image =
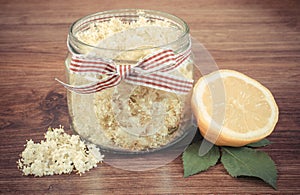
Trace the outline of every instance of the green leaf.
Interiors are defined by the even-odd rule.
[[[202,156],[199,156],[198,152],[201,144],[201,142],[197,142],[190,145],[184,152],[182,156],[183,161],[184,173],[184,177],[186,177],[199,173],[199,172],[207,170],[209,167],[214,166],[217,162],[220,156],[219,148],[217,146],[213,146],[209,151],[209,152]]]
[[[253,147],[254,148],[259,147],[263,147],[271,144],[271,142],[267,139],[263,139],[257,142],[246,145],[248,147]]]
[[[275,164],[273,160],[264,152],[245,147],[238,148],[226,147],[222,147],[222,154],[221,161],[229,174],[234,177],[241,176],[248,176],[257,177],[261,179],[270,185],[276,190],[277,176],[277,172]]]

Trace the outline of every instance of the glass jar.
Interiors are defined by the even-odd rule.
[[[69,53],[65,62],[68,84],[62,84],[68,89],[68,105],[72,129],[83,138],[99,146],[103,150],[124,153],[146,153],[163,149],[178,143],[190,134],[195,132],[190,129],[192,122],[192,115],[190,105],[190,99],[193,82],[193,61],[191,55],[191,43],[188,25],[178,17],[162,12],[146,10],[125,9],[127,10],[113,10],[89,15],[78,20],[72,24],[68,36],[68,45]]]

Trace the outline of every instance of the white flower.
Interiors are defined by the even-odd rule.
[[[24,175],[32,175],[40,177],[46,175],[61,174],[66,173],[70,173],[74,171],[81,174],[89,170],[94,167],[97,167],[97,163],[102,162],[104,157],[96,146],[92,144],[85,145],[78,135],[69,135],[65,133],[63,128],[61,125],[60,128],[49,129],[45,135],[45,140],[42,140],[41,143],[35,143],[31,140],[28,140],[25,146],[25,148],[21,155],[21,158],[17,162],[18,168],[22,171]]]

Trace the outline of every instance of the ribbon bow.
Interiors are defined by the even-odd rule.
[[[116,86],[123,80],[131,84],[140,85],[175,93],[182,94],[187,94],[193,86],[193,80],[188,79],[170,74],[169,73],[177,69],[178,67],[186,62],[191,53],[191,48],[190,48],[176,55],[172,49],[161,49],[149,55],[138,61],[136,65],[120,65],[111,60],[78,54],[76,54],[69,48],[72,54],[71,61],[68,68],[72,73],[79,74],[84,74],[88,73],[106,75],[104,78],[84,85],[75,86],[64,83],[56,79],[59,82],[66,88],[71,91],[81,94],[88,94],[97,92]]]

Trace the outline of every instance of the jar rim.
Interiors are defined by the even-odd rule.
[[[112,51],[116,52],[117,51],[139,51],[147,49],[153,49],[167,47],[171,45],[175,44],[186,37],[189,33],[190,30],[188,24],[182,19],[172,14],[171,14],[164,12],[155,10],[143,9],[115,9],[113,10],[108,10],[106,11],[93,13],[80,18],[71,24],[68,35],[71,39],[84,46],[99,50]],[[131,13],[132,15],[141,16],[145,16],[146,18],[151,15],[154,16],[159,16],[165,18],[166,18],[175,22],[183,27],[182,29],[183,29],[181,33],[177,38],[177,39],[166,44],[164,44],[156,46],[150,46],[146,48],[124,49],[106,48],[100,47],[93,45],[91,45],[80,40],[76,37],[73,30],[74,30],[75,26],[88,19],[91,18],[102,15],[104,16],[110,14],[118,14],[119,16],[126,15],[126,13]]]

